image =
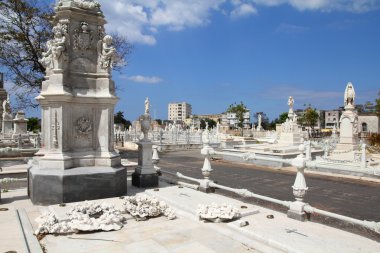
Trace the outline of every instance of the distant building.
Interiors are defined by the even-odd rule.
[[[325,111],[325,124],[324,128],[327,129],[332,129],[336,123],[336,127],[339,128],[339,122],[342,111],[340,110],[327,110],[329,111]]]
[[[183,103],[169,103],[168,108],[168,120],[170,120],[174,122],[179,121],[185,122],[186,118],[189,118],[192,113],[192,109],[191,105],[185,102],[181,102]]]
[[[201,114],[197,115],[195,114],[191,114],[190,117],[185,120],[185,124],[188,126],[193,126],[199,129],[201,120],[209,119],[214,120],[217,124],[217,122],[221,122],[222,114]]]
[[[315,122],[314,129],[317,130],[321,130],[325,125],[325,111],[321,110],[316,110],[319,116],[316,123]],[[297,109],[296,111],[295,109],[295,114],[297,115],[298,119],[302,118],[305,113],[305,110],[301,109]]]
[[[359,132],[368,133],[380,133],[380,120],[376,113],[359,113],[358,118],[358,122]]]
[[[235,113],[227,113],[229,112],[222,114],[221,121],[221,125],[223,126],[227,126],[231,128],[237,128],[239,122],[237,117]],[[242,116],[244,117],[243,124],[243,128],[249,128],[251,127],[250,120],[250,110],[249,110]]]

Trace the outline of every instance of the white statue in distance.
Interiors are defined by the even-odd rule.
[[[344,104],[346,106],[344,107],[352,105],[350,106],[354,107],[355,95],[355,91],[352,83],[350,82],[348,82],[348,83],[345,90],[344,99]]]
[[[148,96],[145,101],[145,114],[150,114],[150,102]]]

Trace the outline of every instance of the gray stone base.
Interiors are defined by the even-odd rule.
[[[207,188],[199,187],[199,191],[206,193],[214,193],[215,192],[215,188],[209,187]]]
[[[33,204],[47,205],[97,199],[120,196],[125,194],[127,191],[127,180],[126,169],[122,167],[117,168],[107,167],[80,167],[64,170],[44,169],[42,170],[35,166],[29,170],[29,186],[28,184],[30,198]]]
[[[287,217],[300,221],[304,221],[309,220],[309,219],[308,215],[304,212],[303,213],[295,212],[291,210],[288,210],[287,215]]]
[[[154,187],[158,187],[158,176],[155,172],[155,174],[142,174],[134,172],[132,175],[132,185],[141,188]]]

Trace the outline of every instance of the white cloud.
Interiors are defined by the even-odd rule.
[[[161,78],[154,76],[148,77],[150,76],[135,75],[137,76],[131,76],[126,78],[134,82],[142,83],[155,84],[159,83],[163,81]]]
[[[220,5],[225,0],[206,0],[208,1],[200,0],[185,1],[173,0],[167,0],[165,1],[161,1],[161,5],[159,8],[153,9],[151,17],[151,24],[154,26],[165,26],[172,30],[178,31],[183,29],[187,27],[194,27],[198,26],[207,25],[210,21],[208,19],[212,10],[217,10]]]
[[[155,36],[163,29],[174,31],[179,31],[188,28],[208,25],[211,21],[212,12],[218,12],[225,13],[233,18],[242,17],[256,14],[258,6],[277,6],[286,4],[295,8],[300,11],[337,11],[364,12],[380,8],[380,0],[115,0],[111,1],[107,0],[99,0],[102,5],[102,9],[108,21],[107,28],[108,31],[116,31],[126,36],[133,43],[138,43],[150,45],[156,45],[156,40]]]
[[[231,17],[234,18],[242,17],[252,15],[257,13],[257,10],[250,4],[245,3],[238,5],[231,13]]]
[[[357,13],[370,11],[379,8],[380,4],[378,0],[250,0],[258,5],[272,6],[276,6],[284,4],[287,4],[301,11],[309,10],[322,11],[340,11],[357,12]]]

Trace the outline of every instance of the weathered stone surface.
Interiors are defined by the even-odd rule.
[[[49,169],[49,170],[32,167],[29,171],[29,185],[30,197],[33,203],[36,204],[46,205],[96,199],[105,198],[124,195],[127,191],[126,170],[122,167],[117,168],[105,167],[78,167],[67,170]]]

